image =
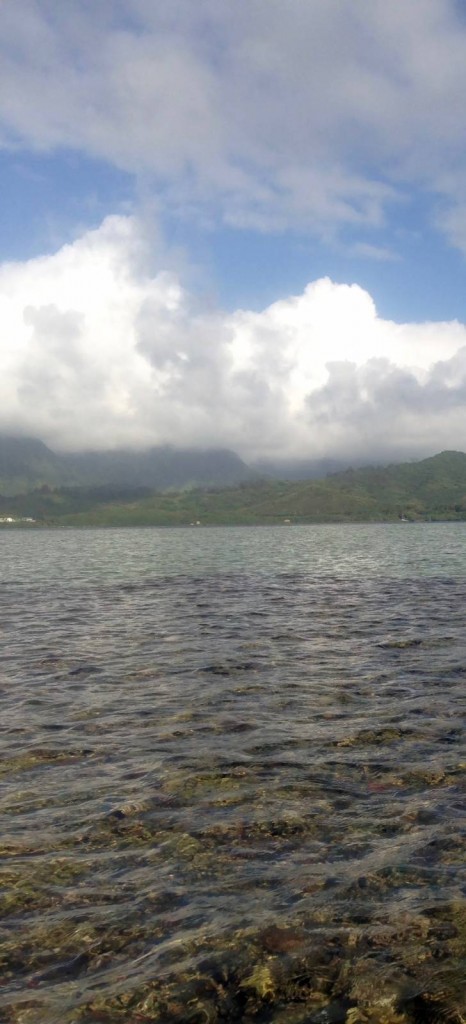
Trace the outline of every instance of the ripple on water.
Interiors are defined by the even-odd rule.
[[[466,751],[464,737],[466,649],[463,624],[466,579],[333,578],[310,573],[248,570],[124,579],[57,576],[9,589],[9,608],[3,622],[4,650],[1,779],[2,830],[1,1019],[13,1024],[43,1024],[106,1021],[265,1021],[325,1024],[336,1022],[461,1020],[465,1014],[466,903],[465,828]]]

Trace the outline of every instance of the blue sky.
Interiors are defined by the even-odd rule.
[[[65,7],[52,0],[2,0],[0,7],[0,179],[1,183],[0,294],[4,339],[1,349],[0,428],[37,434],[56,447],[223,443],[249,457],[277,456],[367,458],[416,457],[444,447],[466,448],[466,287],[466,20],[462,6],[450,0],[357,0],[237,0],[170,0],[69,0]]]
[[[267,233],[213,223],[206,226],[174,216],[170,210],[161,212],[165,237],[172,246],[191,254],[196,263],[199,286],[212,291],[226,308],[246,305],[257,310],[282,295],[300,291],[310,280],[327,275],[337,281],[355,281],[371,292],[381,316],[408,321],[466,319],[465,255],[432,225],[433,198],[414,191],[402,206],[394,210],[389,222],[375,234],[347,231],[329,242],[298,230]],[[2,184],[2,231],[0,240],[2,261],[28,259],[68,242],[85,228],[96,227],[108,213],[136,211],[141,197],[136,176],[103,161],[91,159],[70,149],[45,155],[26,151],[0,153],[0,177]],[[380,259],[371,254],[370,246],[376,244],[393,252],[392,258]],[[358,245],[369,246],[368,253],[353,252]]]
[[[200,223],[161,208],[159,215],[167,244],[190,255],[196,266],[197,287],[212,294],[228,310],[241,306],[259,309],[283,295],[301,291],[310,280],[329,275],[334,281],[356,282],[370,292],[382,317],[407,321],[466,319],[465,254],[435,226],[436,197],[413,188],[400,205],[394,207],[386,224],[376,231],[346,230],[329,240],[298,229],[269,232],[230,227],[218,222]],[[136,175],[105,162],[70,149],[44,154],[24,150],[0,152],[0,179],[2,183],[2,223],[0,260],[26,260],[71,241],[82,229],[96,227],[108,213],[137,211],[141,203],[141,188]],[[392,256],[383,259],[370,251],[372,246],[388,250]],[[154,200],[159,201],[158,189],[153,189]]]

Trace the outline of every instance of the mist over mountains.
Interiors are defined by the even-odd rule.
[[[161,448],[139,452],[117,451],[57,455],[36,439],[0,439],[0,506],[2,526],[27,524],[51,526],[132,526],[256,525],[275,524],[466,520],[466,453],[448,450],[418,462],[352,468],[299,480],[259,476],[232,452],[219,450],[196,451]]]
[[[225,449],[176,449],[169,446],[159,446],[140,451],[120,450],[62,453],[53,452],[40,439],[0,435],[0,494],[8,496],[24,493],[42,487],[96,487],[106,486],[153,490],[179,489],[214,486],[225,487],[256,479],[259,473],[245,464],[235,453]]]
[[[125,450],[55,453],[37,438],[4,436],[0,436],[0,509],[3,523],[28,521],[45,525],[207,525],[375,521],[466,520],[466,453],[448,450],[419,462],[338,468],[330,460],[279,462],[249,466],[228,449],[177,449],[166,446],[137,451]]]

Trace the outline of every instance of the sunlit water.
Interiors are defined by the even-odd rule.
[[[2,616],[1,734],[2,896],[0,1020],[20,1024],[113,1021],[314,1021],[318,1024],[374,1018],[382,990],[389,1011],[432,1020],[452,1007],[459,1021],[466,1008],[466,897],[465,832],[466,524],[264,527],[260,528],[4,531],[0,535]]]

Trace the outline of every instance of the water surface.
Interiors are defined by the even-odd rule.
[[[219,1021],[346,1022],[462,1019],[466,1013],[465,704],[466,524],[397,524],[252,528],[2,531],[0,538],[2,616],[0,809],[3,817],[0,1019],[13,1024],[65,1024],[104,1021]]]

